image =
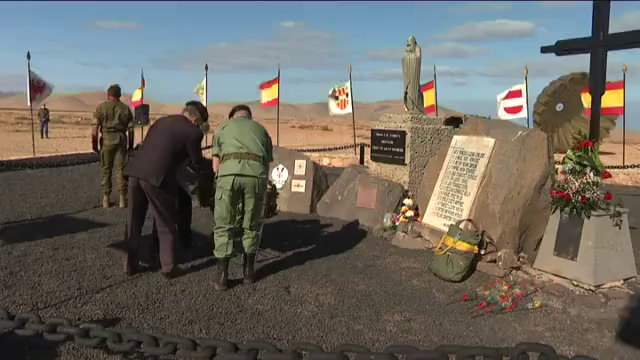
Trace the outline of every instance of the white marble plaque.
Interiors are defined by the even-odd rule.
[[[304,193],[306,189],[306,181],[304,180],[294,180],[296,179],[292,180],[291,191],[294,192],[299,192]]]
[[[306,160],[295,160],[294,167],[294,175],[303,176],[305,175],[306,171]]]
[[[453,138],[441,170],[432,195],[422,221],[425,224],[446,232],[450,224],[454,223],[459,220],[468,218],[470,211],[483,178],[484,173],[492,153],[495,139],[481,136],[465,136],[457,135]]]

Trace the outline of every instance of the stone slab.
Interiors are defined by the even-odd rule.
[[[492,154],[495,139],[487,137],[455,135],[453,138],[435,186],[433,194],[424,213],[422,222],[435,228],[446,232],[450,225],[461,219],[467,219],[479,188],[484,178],[484,173]]]
[[[466,135],[490,137],[496,140],[490,160],[484,175],[484,180],[479,189],[468,216],[490,237],[495,241],[498,250],[509,249],[519,257],[522,253],[531,259],[535,258],[538,246],[544,234],[551,210],[549,194],[553,183],[554,159],[548,135],[538,129],[530,129],[507,121],[476,118],[467,118],[464,124],[456,135]],[[448,151],[449,144],[428,162],[417,196],[417,202],[421,210],[427,208]]]
[[[396,211],[404,197],[405,193],[402,185],[385,179],[373,176],[364,166],[356,165],[351,165],[344,170],[340,176],[326,192],[317,205],[317,214],[321,216],[336,218],[349,221],[358,220],[363,225],[373,228],[382,223],[385,214]],[[375,192],[375,207],[364,206],[371,198],[373,192]],[[360,206],[358,206],[358,195],[369,198],[360,200]],[[361,188],[360,195],[357,189]],[[370,190],[375,188],[375,191]]]
[[[557,237],[560,220],[560,213],[556,212],[551,215],[538,253],[534,263],[534,268],[559,276],[593,286],[599,286],[614,281],[623,280],[637,276],[636,264],[634,257],[628,220],[628,210],[623,209],[622,224],[622,229],[614,227],[611,220],[607,214],[594,213],[590,219],[584,220],[577,259],[574,261],[554,255],[555,243],[564,239]]]
[[[303,153],[282,147],[274,146],[273,151],[274,160],[269,167],[269,179],[281,187],[278,189],[277,210],[280,212],[289,212],[305,214],[310,214],[314,213],[318,202],[329,188],[327,174],[323,167],[313,161]],[[283,176],[278,179],[278,175]]]
[[[401,184],[413,194],[417,193],[428,160],[436,154],[443,146],[447,146],[453,136],[458,130],[453,127],[443,125],[446,119],[442,117],[435,117],[422,114],[383,114],[380,118],[372,122],[371,128],[395,130],[402,130],[406,131],[405,165],[395,165],[369,161],[368,166],[372,174]]]

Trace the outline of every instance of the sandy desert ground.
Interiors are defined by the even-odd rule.
[[[90,152],[90,126],[92,111],[98,103],[104,100],[104,93],[86,93],[84,94],[57,94],[46,100],[51,113],[51,122],[49,128],[49,139],[40,139],[37,118],[34,123],[36,156],[84,152]],[[315,148],[344,145],[353,143],[352,121],[350,116],[334,117],[328,116],[325,102],[314,104],[282,104],[280,110],[279,145],[292,148]],[[24,95],[18,94],[13,96],[0,97],[0,159],[8,159],[30,157],[32,153],[30,110],[24,108]],[[378,103],[356,104],[356,142],[369,142],[370,120],[376,118],[386,112],[403,112],[401,101],[383,101]],[[610,136],[601,146],[601,158],[606,165],[622,165],[622,129],[615,129]],[[357,162],[357,157],[351,149],[340,151],[308,154],[314,160],[324,165],[343,166]],[[640,164],[640,131],[626,130],[626,164]],[[262,122],[271,134],[276,144],[277,138],[275,109],[261,109],[257,103],[250,103],[255,118]],[[636,185],[640,184],[640,170],[631,169],[627,170],[611,170],[614,176],[610,181],[617,184]],[[219,122],[223,121],[233,104],[221,104],[210,104],[209,109],[212,125],[212,131]],[[152,121],[165,114],[180,112],[180,105],[161,104],[150,101]],[[442,107],[439,112],[446,115],[457,115],[461,113]],[[136,144],[141,140],[141,134],[139,126],[136,130]],[[202,144],[210,144],[212,136],[210,133]],[[563,154],[556,154],[556,159],[560,160]]]

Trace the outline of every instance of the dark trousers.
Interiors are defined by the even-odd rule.
[[[142,229],[148,208],[151,212],[157,227],[158,251],[161,268],[163,272],[170,272],[174,266],[174,245],[178,237],[177,226],[178,222],[176,200],[179,189],[177,181],[167,178],[160,188],[134,177],[129,177],[127,219],[126,239],[128,246],[126,265],[133,266],[138,265]],[[153,246],[149,253],[154,257],[155,252]]]
[[[40,121],[40,130],[41,138],[45,138],[44,137],[48,138],[48,128],[49,120],[44,120],[46,121]]]
[[[177,230],[180,244],[184,249],[188,249],[192,243],[192,234],[191,230],[192,216],[192,199],[190,194],[181,189],[177,193]],[[157,225],[154,218],[152,233],[153,245],[155,249],[158,245],[159,239],[158,240]]]

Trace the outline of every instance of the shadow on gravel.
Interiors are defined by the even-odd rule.
[[[640,348],[640,295],[636,294],[631,298],[630,302],[625,309],[620,319],[617,330],[616,339],[627,345],[637,348]]]
[[[33,220],[29,220],[17,223],[11,223],[0,228],[0,243],[11,244],[21,243],[47,239],[59,236],[85,232],[94,229],[109,226],[108,224],[66,215],[54,215]]]
[[[261,248],[273,250],[283,254],[280,258],[265,264],[256,269],[256,278],[261,279],[285,270],[302,265],[309,261],[315,260],[343,253],[352,249],[367,236],[367,231],[361,228],[359,222],[355,220],[344,225],[338,231],[326,231],[333,226],[328,219],[313,219],[297,220],[287,219],[264,224],[263,239]]]
[[[62,343],[50,342],[44,339],[40,334],[32,337],[23,337],[10,333],[0,334],[0,352],[2,359],[21,360],[31,360],[35,359],[42,360],[51,360],[60,359],[58,348]],[[84,321],[98,324],[106,328],[114,327],[121,321],[120,318],[112,318],[108,319],[103,319]],[[114,354],[106,349],[105,349],[105,353]]]

